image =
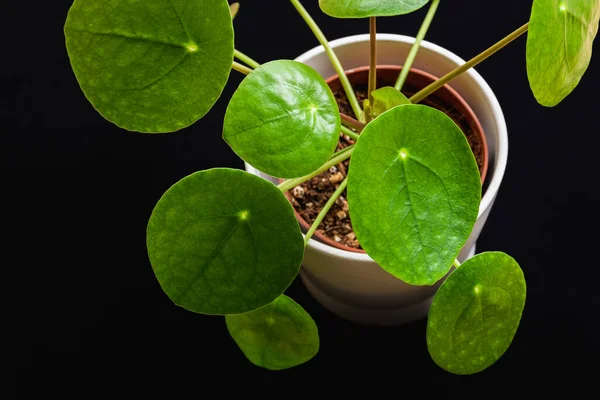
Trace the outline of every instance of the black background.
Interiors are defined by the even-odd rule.
[[[592,388],[597,378],[599,351],[597,321],[600,296],[595,284],[600,276],[597,257],[598,151],[600,144],[598,125],[600,58],[596,55],[578,88],[555,109],[538,106],[529,89],[525,67],[525,36],[476,67],[498,96],[508,124],[510,148],[507,171],[489,219],[478,242],[478,252],[501,249],[520,262],[528,283],[528,297],[523,319],[512,346],[494,366],[476,376],[453,376],[438,368],[429,357],[425,341],[425,320],[394,328],[367,327],[341,320],[321,307],[297,279],[288,291],[314,318],[320,330],[321,351],[304,366],[273,373],[250,365],[229,336],[222,317],[196,315],[173,305],[158,285],[146,255],[145,234],[146,222],[157,200],[168,187],[189,173],[214,167],[244,167],[220,136],[226,104],[243,76],[234,71],[222,96],[207,116],[187,129],[168,135],[147,135],[123,131],[101,117],[85,99],[72,73],[64,44],[63,27],[70,1],[57,1],[4,3],[2,13],[1,112],[4,221],[4,271],[18,272],[16,278],[4,277],[1,285],[11,294],[4,303],[16,320],[4,327],[18,339],[3,346],[16,356],[7,368],[16,375],[14,388],[20,399],[37,390],[86,398],[99,392],[145,396],[166,388],[167,399],[183,394],[208,397],[208,387],[224,396],[239,391],[284,397],[306,389],[319,396],[324,389],[340,397],[344,391],[376,398],[385,393],[400,397],[438,393],[461,396],[493,397],[501,392],[543,394],[555,393],[559,387],[575,391]],[[515,0],[493,1],[443,1],[427,38],[468,60],[529,20],[531,1]],[[235,22],[236,47],[260,62],[293,58],[318,44],[290,3],[283,0],[245,1]],[[320,12],[316,0],[305,0],[305,5],[329,39],[368,32],[368,20],[333,20]],[[408,16],[378,19],[379,32],[415,35],[427,9]]]

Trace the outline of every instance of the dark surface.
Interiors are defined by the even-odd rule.
[[[598,245],[598,178],[600,59],[597,54],[577,90],[554,110],[538,106],[530,92],[525,71],[525,41],[523,37],[476,68],[496,92],[509,126],[510,148],[508,167],[496,203],[478,243],[478,251],[502,250],[520,262],[528,283],[528,296],[523,319],[512,346],[501,360],[485,372],[469,377],[453,376],[436,367],[426,350],[424,321],[393,328],[376,328],[350,323],[333,316],[310,297],[298,279],[287,292],[314,317],[321,334],[321,353],[302,367],[274,373],[251,366],[228,335],[223,318],[192,314],[172,304],[158,285],[146,256],[145,226],[156,201],[169,186],[190,173],[214,167],[243,168],[243,164],[220,137],[225,106],[243,76],[235,72],[213,111],[190,128],[169,135],[146,135],[124,131],[103,119],[85,99],[69,66],[62,29],[71,1],[13,2],[2,4],[2,37],[1,90],[3,190],[5,234],[3,268],[18,275],[1,281],[10,294],[4,305],[16,319],[2,328],[16,336],[16,341],[5,339],[3,348],[17,357],[2,357],[8,371],[16,376],[13,387],[20,399],[35,392],[91,398],[94,394],[150,396],[164,391],[166,399],[184,395],[205,399],[213,391],[223,394],[255,392],[284,398],[306,389],[316,395],[327,389],[336,396],[366,393],[369,399],[386,393],[399,399],[435,393],[457,396],[495,397],[501,393],[555,394],[560,387],[573,392],[595,388],[600,352],[597,325],[600,296],[596,283],[600,275],[595,251]],[[527,21],[531,2],[520,0],[493,1],[465,0],[442,3],[427,38],[467,59],[475,55]],[[235,22],[237,47],[260,62],[283,58],[291,59],[318,44],[288,1],[245,1]],[[367,32],[367,20],[337,21],[320,13],[315,0],[304,1],[329,39]],[[379,19],[379,32],[415,35],[426,9],[410,16]]]

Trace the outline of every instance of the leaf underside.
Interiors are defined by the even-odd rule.
[[[164,0],[142,1],[104,0],[75,0],[69,11],[65,26],[66,46],[73,70],[82,90],[95,109],[106,119],[127,130],[149,133],[171,132],[187,127],[205,115],[218,99],[228,79],[233,59],[233,28],[227,0]]]
[[[221,315],[248,312],[269,303],[283,293],[297,275],[303,258],[304,241],[290,203],[279,189],[270,182],[244,171],[222,168],[218,168],[195,173],[181,180],[166,191],[154,208],[147,227],[147,245],[149,258],[156,276],[163,290],[174,303],[191,311],[204,314]]]
[[[489,252],[477,255],[464,263],[450,275],[437,292],[429,312],[427,331],[427,343],[429,352],[437,365],[451,373],[465,375],[480,372],[495,363],[506,351],[510,345],[519,326],[526,298],[526,283],[522,270],[513,258],[501,252]]]

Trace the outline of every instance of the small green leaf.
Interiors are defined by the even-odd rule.
[[[591,59],[593,42],[598,30],[600,15],[600,0],[535,0],[532,7],[526,52],[527,70],[530,86],[537,101],[543,106],[552,107],[558,104],[576,88],[587,69]]]
[[[291,298],[282,295],[273,302],[257,310],[243,314],[226,316],[226,322],[229,333],[249,360],[255,365],[272,370],[280,370],[294,367],[306,362],[315,356],[319,349],[319,338],[317,326],[309,314]]]
[[[181,180],[166,191],[153,210],[147,229],[147,245],[150,261],[161,287],[174,303],[184,308],[198,313],[218,315],[248,312],[269,303],[283,293],[297,275],[303,258],[304,241],[290,203],[278,188],[266,180],[240,170],[218,168],[195,173]]]
[[[338,18],[363,18],[385,16],[392,16],[406,14],[413,12],[419,9],[429,2],[429,0],[319,0],[320,9],[326,14]]]
[[[491,366],[506,352],[512,341],[520,322],[526,299],[526,283],[522,270],[513,258],[501,252],[487,252],[475,256],[464,263],[448,277],[437,292],[429,312],[427,331],[427,343],[430,354],[437,365],[451,373],[463,375],[477,373]]]
[[[85,95],[97,111],[108,120],[127,130],[151,133],[171,132],[189,126],[206,114],[220,96],[229,76],[233,59],[233,28],[227,0],[162,0],[144,1],[122,0],[75,0],[69,11],[65,26],[66,45],[72,68]]]
[[[364,250],[384,269],[401,280],[413,285],[432,285],[447,273],[470,234],[477,217],[481,196],[480,176],[474,156],[464,135],[454,122],[442,112],[423,105],[402,105],[389,110],[367,125],[360,136],[350,162],[348,192],[349,209],[356,235]]]
[[[372,112],[373,118],[375,118],[385,112],[394,107],[401,105],[411,104],[408,98],[403,94],[399,91],[393,87],[383,87],[373,91],[371,94],[373,98]]]
[[[245,78],[233,96],[226,111],[223,132],[223,138],[240,157],[256,168],[270,175],[282,178],[292,178],[306,175],[320,167],[333,153],[338,143],[341,121],[336,101],[331,91],[321,76],[312,68],[296,61],[278,60],[261,65]]]

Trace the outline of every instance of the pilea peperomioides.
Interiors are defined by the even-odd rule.
[[[500,252],[483,252],[460,264],[456,259],[477,219],[482,190],[477,164],[461,129],[445,114],[418,102],[528,31],[526,59],[529,82],[536,99],[544,106],[555,106],[575,88],[588,66],[600,16],[600,0],[534,0],[530,21],[471,60],[407,99],[400,91],[407,75],[401,72],[395,86],[375,89],[376,18],[410,13],[428,4],[429,8],[412,50],[402,64],[408,72],[438,8],[440,0],[319,0],[324,13],[337,18],[369,18],[371,30],[371,57],[368,98],[361,107],[344,70],[320,29],[298,0],[289,1],[322,44],[340,78],[356,118],[341,117],[333,94],[322,77],[313,69],[297,61],[281,60],[260,64],[234,48],[233,20],[240,6],[223,0],[74,0],[65,24],[66,45],[74,73],[85,95],[103,117],[124,129],[147,133],[165,133],[183,129],[204,116],[220,96],[232,68],[247,75],[231,99],[224,118],[223,138],[243,160],[269,174],[286,180],[278,186],[244,171],[222,168],[196,172],[174,184],[159,200],[147,223],[147,245],[150,262],[162,289],[174,303],[198,314],[224,315],[230,334],[252,363],[270,369],[289,368],[310,360],[320,348],[317,327],[309,315],[284,293],[299,272],[306,243],[337,197],[346,187],[356,235],[365,251],[386,271],[410,285],[433,285],[443,280],[431,306],[426,334],[428,348],[435,363],[454,374],[473,374],[490,366],[504,354],[516,333],[525,304],[526,286],[523,271],[512,257]],[[349,174],[304,237],[284,192],[349,158]],[[334,153],[341,130],[357,140],[356,144]]]

